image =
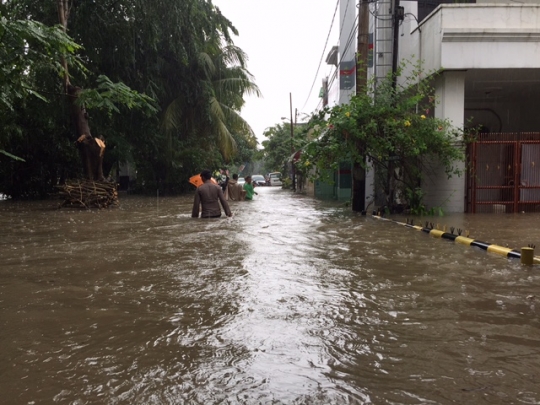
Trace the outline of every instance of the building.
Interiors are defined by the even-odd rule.
[[[434,81],[438,102],[434,112],[435,116],[449,119],[455,127],[479,126],[493,135],[489,138],[493,141],[510,138],[502,133],[540,132],[540,116],[536,112],[535,101],[540,94],[540,4],[535,0],[478,0],[455,4],[449,1],[403,1],[399,3],[404,9],[404,18],[399,28],[399,59],[418,61],[425,75],[435,72],[439,72]],[[435,172],[426,178],[423,188],[427,192],[425,203],[429,206],[442,206],[446,212],[478,211],[470,202],[481,199],[490,207],[509,189],[492,189],[476,190],[468,187],[467,176],[449,179],[435,167]],[[509,187],[520,169],[503,170],[511,164],[507,157],[509,144],[501,144],[482,156],[475,156],[474,160],[483,160],[483,169],[491,168],[485,184],[498,184],[502,187]],[[538,145],[529,145],[523,153],[540,155]],[[431,11],[422,6],[427,3],[441,3]],[[523,174],[540,179],[540,174],[534,170]],[[523,190],[516,190],[517,194],[524,196]],[[522,164],[517,160],[510,165]],[[513,179],[505,180],[509,175]]]
[[[370,49],[368,74],[376,83],[395,68],[396,62],[410,61],[402,76],[407,77],[415,64],[423,71],[420,80],[432,80],[436,90],[437,102],[434,113],[435,117],[447,119],[456,127],[478,126],[491,135],[481,139],[527,141],[527,146],[503,144],[476,153],[468,163],[477,165],[474,173],[449,179],[436,163],[425,177],[422,187],[427,194],[423,202],[429,207],[442,207],[445,212],[468,212],[490,211],[497,201],[502,201],[506,211],[521,209],[520,201],[540,207],[540,164],[535,165],[535,159],[540,162],[540,142],[540,135],[531,135],[540,133],[540,114],[536,113],[536,100],[540,93],[540,3],[535,0],[369,0],[369,27]],[[329,52],[326,63],[336,65],[335,76],[323,80],[323,93],[329,105],[347,102],[354,90],[354,77],[349,81],[351,52],[355,52],[358,15],[358,8],[355,0],[342,0],[340,6],[340,44]],[[482,169],[489,180],[482,180],[485,187],[479,187],[477,179]],[[366,181],[366,196],[373,194],[372,181]],[[467,165],[463,164],[462,168],[466,173]],[[499,167],[499,173],[495,173],[494,167]],[[513,197],[503,197],[511,192]],[[347,193],[341,190],[341,198]],[[528,167],[525,171],[525,156]]]
[[[339,37],[337,41],[338,45],[332,47],[326,56],[326,63],[334,67],[332,74],[323,79],[320,95],[322,99],[321,107],[332,106],[349,102],[356,90],[356,57],[357,41],[356,36],[358,28],[356,0],[341,0],[339,4],[339,12],[335,17],[339,22]],[[319,198],[346,201],[350,200],[352,189],[352,172],[350,162],[341,162],[339,170],[332,174],[333,183],[326,183],[318,180],[313,184],[308,184],[306,188],[307,192]]]

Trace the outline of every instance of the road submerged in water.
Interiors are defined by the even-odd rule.
[[[478,249],[435,238],[402,226],[357,215],[339,203],[318,201],[274,187],[261,187],[255,201],[232,203],[233,219],[190,219],[192,196],[165,198],[121,197],[121,208],[102,211],[55,210],[55,202],[0,202],[0,344],[0,403],[13,404],[446,404],[540,404],[540,324],[536,306],[540,297],[540,270]],[[539,215],[454,215],[430,220],[469,230],[473,238],[517,248],[540,241]]]

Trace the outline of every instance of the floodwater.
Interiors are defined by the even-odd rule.
[[[393,223],[351,213],[347,207],[334,202],[321,202],[277,188],[259,188],[255,202],[232,203],[233,219],[190,219],[192,197],[160,198],[121,197],[121,208],[102,211],[55,210],[55,202],[24,203],[0,202],[0,404],[494,404],[540,404],[540,268],[522,266],[518,261],[448,241]],[[468,230],[472,238],[514,248],[533,243],[540,247],[540,216],[533,214],[452,215],[428,220]]]

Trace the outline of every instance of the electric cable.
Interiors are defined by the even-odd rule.
[[[339,6],[340,0],[337,0],[336,5],[332,19],[332,20],[328,34],[326,40],[321,57],[319,63],[314,79],[307,97],[305,102],[301,110],[304,110],[305,106],[306,106],[314,86],[318,76],[319,70],[323,60],[328,42],[332,29],[335,19],[336,14]]]
[[[343,18],[341,22],[341,27],[338,38],[341,39],[341,35],[343,31],[345,18],[346,18],[348,9],[350,3],[351,2],[347,1],[347,4],[345,9]]]
[[[341,54],[340,59],[337,64],[336,68],[332,74],[328,82],[327,86],[327,90],[331,88],[331,86],[337,78],[339,70],[339,66],[343,58],[343,56],[353,43],[353,38],[355,40],[358,29],[357,20],[358,22],[358,14],[353,22],[353,26],[348,36],[347,41],[343,50],[340,54]],[[321,103],[319,102],[316,111]]]

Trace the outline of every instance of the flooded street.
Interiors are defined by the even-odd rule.
[[[190,219],[192,195],[173,198],[121,197],[121,208],[104,211],[54,210],[56,202],[22,203],[0,200],[0,404],[506,404],[540,404],[540,270],[479,249],[449,242],[390,222],[354,214],[340,203],[319,201],[275,187],[259,187],[255,202],[231,202],[233,219]],[[430,221],[469,230],[472,238],[515,248],[534,243],[540,256],[540,215],[451,215]]]

